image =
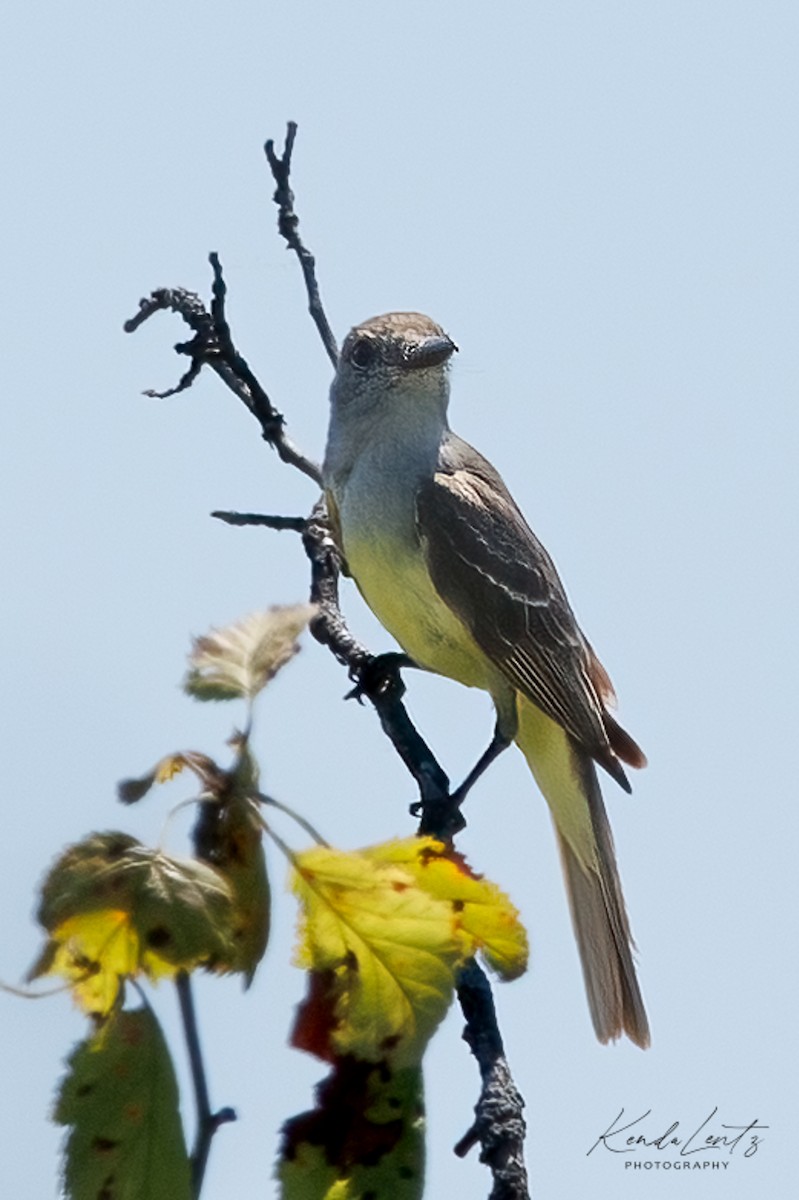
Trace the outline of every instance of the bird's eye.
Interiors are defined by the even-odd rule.
[[[360,338],[353,343],[349,357],[352,364],[359,369],[363,369],[369,366],[374,360],[376,356],[376,348],[374,344],[370,339],[364,338]]]

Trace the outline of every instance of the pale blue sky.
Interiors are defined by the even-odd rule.
[[[166,316],[127,338],[121,324],[152,286],[182,284],[208,293],[207,251],[220,251],[230,290],[229,313],[239,344],[310,454],[323,449],[329,367],[308,319],[298,268],[277,239],[261,142],[299,121],[294,178],[299,209],[336,333],[386,308],[421,308],[441,322],[462,347],[453,371],[452,425],[494,460],[558,564],[578,616],[618,685],[621,717],[651,757],[630,798],[605,786],[654,1034],[650,1052],[593,1041],[548,816],[519,755],[510,751],[471,796],[462,850],[514,896],[532,936],[531,972],[496,993],[511,1063],[528,1105],[528,1159],[536,1197],[669,1197],[686,1188],[667,1171],[627,1171],[616,1157],[585,1151],[620,1109],[689,1127],[718,1106],[720,1123],[770,1125],[760,1152],[686,1185],[701,1198],[787,1197],[796,1188],[795,989],[795,793],[797,341],[797,6],[791,2],[633,2],[331,4],[79,3],[30,3],[6,14],[0,57],[3,261],[0,313],[5,399],[2,409],[4,761],[0,977],[18,980],[38,950],[31,895],[43,869],[64,844],[94,829],[122,827],[154,842],[169,806],[190,792],[180,781],[130,813],[115,806],[114,783],[179,747],[221,754],[236,709],[196,706],[177,690],[190,635],[264,605],[305,598],[307,566],[293,537],[219,527],[206,516],[215,507],[303,513],[315,491],[261,444],[255,423],[212,376],[170,403],[141,399],[141,389],[171,385],[181,369],[170,348],[185,332]],[[331,839],[350,847],[409,832],[412,786],[367,709],[340,702],[347,682],[330,657],[312,643],[260,703],[258,740],[267,790],[301,809]],[[279,1122],[308,1106],[323,1065],[283,1046],[303,977],[288,964],[294,914],[280,857],[269,852],[277,892],[274,943],[249,996],[233,980],[200,987],[200,1011],[214,1103],[234,1105],[242,1118],[215,1141],[204,1196],[268,1195]],[[58,1132],[46,1119],[61,1061],[85,1026],[64,997],[29,1005],[0,994],[0,1190],[18,1198],[54,1196]],[[448,1152],[469,1125],[479,1080],[454,1014],[438,1035],[428,1058],[429,1194],[487,1195],[486,1170]],[[460,778],[492,729],[489,700],[442,681],[411,678],[410,705],[453,778]],[[344,594],[351,625],[377,650],[391,646],[350,589]],[[161,987],[155,999],[168,1031],[176,1031],[173,998]]]

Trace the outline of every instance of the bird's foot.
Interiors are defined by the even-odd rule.
[[[389,652],[371,658],[358,669],[354,688],[346,695],[345,699],[356,699],[361,704],[364,697],[374,699],[392,694],[399,700],[406,690],[400,674],[402,668],[415,667],[414,661],[402,652]]]

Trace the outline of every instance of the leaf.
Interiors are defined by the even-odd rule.
[[[420,1060],[427,1043],[450,1003],[459,965],[478,950],[504,978],[513,978],[526,968],[528,940],[515,908],[501,890],[473,873],[463,858],[432,838],[412,838],[379,845],[351,854],[320,847],[296,856],[292,885],[303,907],[297,961],[310,970],[308,992],[298,1012],[292,1038],[293,1044],[333,1063],[332,1073],[318,1086],[316,1108],[291,1120],[284,1126],[279,1176],[284,1200],[415,1200],[422,1195],[424,1157]]]
[[[71,918],[61,923],[46,946],[42,957],[29,974],[31,979],[41,974],[61,974],[71,986],[75,1000],[85,1012],[108,1015],[117,1003],[122,980],[138,972],[141,948],[139,939],[126,912],[113,909]]]
[[[376,1066],[347,1059],[340,1062],[328,1078],[317,1087],[317,1108],[290,1120],[283,1127],[279,1173],[282,1200],[358,1200],[367,1196],[375,1200],[418,1200],[424,1192],[424,1113],[421,1069],[412,1068],[394,1072],[382,1065]]]
[[[64,1149],[63,1179],[67,1200],[187,1200],[191,1197],[189,1166],[179,1112],[178,1090],[171,1061],[160,1027],[149,1008],[119,1012],[72,1052],[56,1103],[53,1120],[69,1128]]]
[[[452,998],[456,968],[470,950],[452,905],[425,893],[403,867],[373,861],[364,853],[345,853],[320,846],[297,856],[292,884],[304,910],[297,960],[313,972],[308,1001],[301,1007],[293,1035],[295,1044],[331,1060],[346,1054],[374,1063],[388,1056],[395,1067],[419,1063],[427,1041],[447,1011]]]
[[[232,918],[233,950],[226,968],[244,973],[245,986],[249,986],[267,947],[270,927],[271,896],[262,839],[262,825],[257,803],[247,795],[232,790],[225,798],[203,801],[194,835],[198,851],[203,859],[211,863],[227,883],[233,904]]]
[[[201,965],[228,964],[234,956],[232,896],[228,886],[218,871],[196,860],[174,858],[145,847],[125,833],[96,834],[67,849],[48,874],[43,886],[37,917],[51,938],[29,974],[30,979],[44,973],[61,973],[73,984],[76,1000],[91,1012],[108,1013],[115,1003],[122,978],[142,971],[152,978]]]
[[[450,903],[459,914],[460,927],[472,942],[471,954],[479,950],[488,966],[504,980],[509,981],[519,977],[527,969],[529,946],[526,931],[519,919],[519,912],[501,889],[473,872],[463,857],[434,839],[414,837],[373,847],[365,852],[378,861],[398,865],[410,873],[421,887],[432,896]]]
[[[251,614],[232,624],[195,639],[189,659],[189,669],[183,685],[187,693],[200,700],[225,700],[242,697],[252,700],[299,649],[296,639],[308,623],[315,611],[314,605],[276,606],[262,612]]]
[[[125,804],[132,804],[142,799],[155,784],[169,782],[185,769],[193,771],[207,789],[212,789],[219,786],[219,781],[224,778],[224,773],[211,758],[196,751],[171,754],[160,760],[151,771],[140,777],[122,780],[117,786],[118,799]]]
[[[120,799],[128,803],[140,799],[154,783],[167,781],[184,769],[192,770],[204,786],[197,808],[198,817],[192,835],[198,859],[210,865],[226,884],[231,901],[231,947],[219,957],[216,965],[226,970],[241,972],[245,977],[245,987],[250,985],[268,943],[270,920],[270,891],[262,840],[263,825],[258,802],[258,766],[251,753],[247,733],[235,732],[228,742],[237,752],[231,770],[224,770],[208,757],[194,751],[173,754],[163,758],[145,777],[123,781],[119,786]]]

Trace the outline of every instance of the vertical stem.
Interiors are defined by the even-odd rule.
[[[199,1200],[212,1139],[220,1124],[236,1119],[232,1109],[226,1107],[215,1114],[211,1112],[207,1081],[200,1043],[190,978],[187,972],[181,970],[175,979],[187,1048],[195,1097],[197,1117],[197,1126],[194,1145],[191,1157],[191,1175],[193,1200]]]

